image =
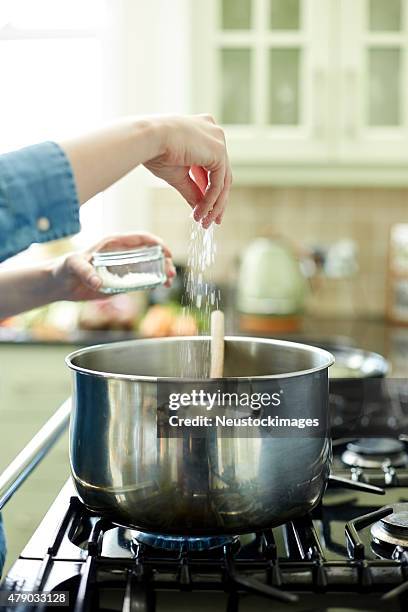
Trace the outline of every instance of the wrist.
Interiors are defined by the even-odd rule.
[[[64,283],[61,277],[61,269],[60,260],[52,260],[44,263],[41,267],[39,271],[41,282],[40,280],[40,285],[47,303],[55,302],[66,299],[64,289]]]
[[[143,150],[144,163],[161,155],[165,152],[166,145],[165,142],[165,135],[166,131],[163,123],[159,117],[144,117],[142,118],[137,118],[133,123],[133,128],[132,132],[134,137],[134,141],[137,147],[142,146]]]

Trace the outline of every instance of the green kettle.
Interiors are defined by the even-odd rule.
[[[279,236],[269,238],[261,237],[254,240],[245,250],[241,262],[238,280],[237,307],[246,325],[240,325],[245,329],[255,331],[259,325],[259,331],[275,330],[294,331],[299,325],[299,316],[302,312],[307,292],[307,284],[294,249],[287,240]]]

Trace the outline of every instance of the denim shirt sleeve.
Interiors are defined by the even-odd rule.
[[[32,243],[49,241],[77,233],[80,229],[79,216],[79,203],[71,165],[63,150],[54,142],[45,142],[13,152],[0,155],[0,262],[27,248]]]

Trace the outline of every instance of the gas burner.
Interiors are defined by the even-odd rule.
[[[379,469],[391,467],[403,467],[408,465],[408,455],[405,450],[403,442],[390,438],[365,438],[348,443],[346,448],[341,458],[344,464],[349,466],[370,469]]]
[[[183,549],[193,552],[197,552],[221,547],[225,545],[238,542],[239,536],[219,536],[197,537],[166,535],[138,531],[134,531],[133,534],[136,542],[144,544],[153,548],[170,551],[178,551]]]
[[[401,553],[408,550],[408,503],[399,503],[392,506],[394,511],[373,524],[371,528],[371,534],[373,538],[373,550],[382,557],[387,558],[391,558],[400,557]]]

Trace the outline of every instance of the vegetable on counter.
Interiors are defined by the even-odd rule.
[[[141,315],[140,307],[137,302],[130,295],[124,294],[117,294],[107,299],[84,302],[79,314],[78,327],[84,330],[119,330],[130,331],[134,330],[135,326]]]
[[[13,331],[17,335],[22,332],[34,339],[40,341],[68,341],[79,331],[91,332],[102,331],[113,331],[134,332],[136,336],[151,337],[196,335],[200,328],[199,316],[195,312],[184,313],[181,305],[176,303],[156,304],[146,308],[145,300],[136,299],[134,294],[118,294],[108,298],[81,303],[65,302],[59,302],[1,321],[0,326],[9,339],[13,337]]]
[[[149,308],[139,327],[139,331],[142,336],[147,337],[184,336],[196,335],[198,332],[198,326],[196,318],[193,314],[183,313],[181,307],[176,304],[162,305],[164,304],[156,304]]]

